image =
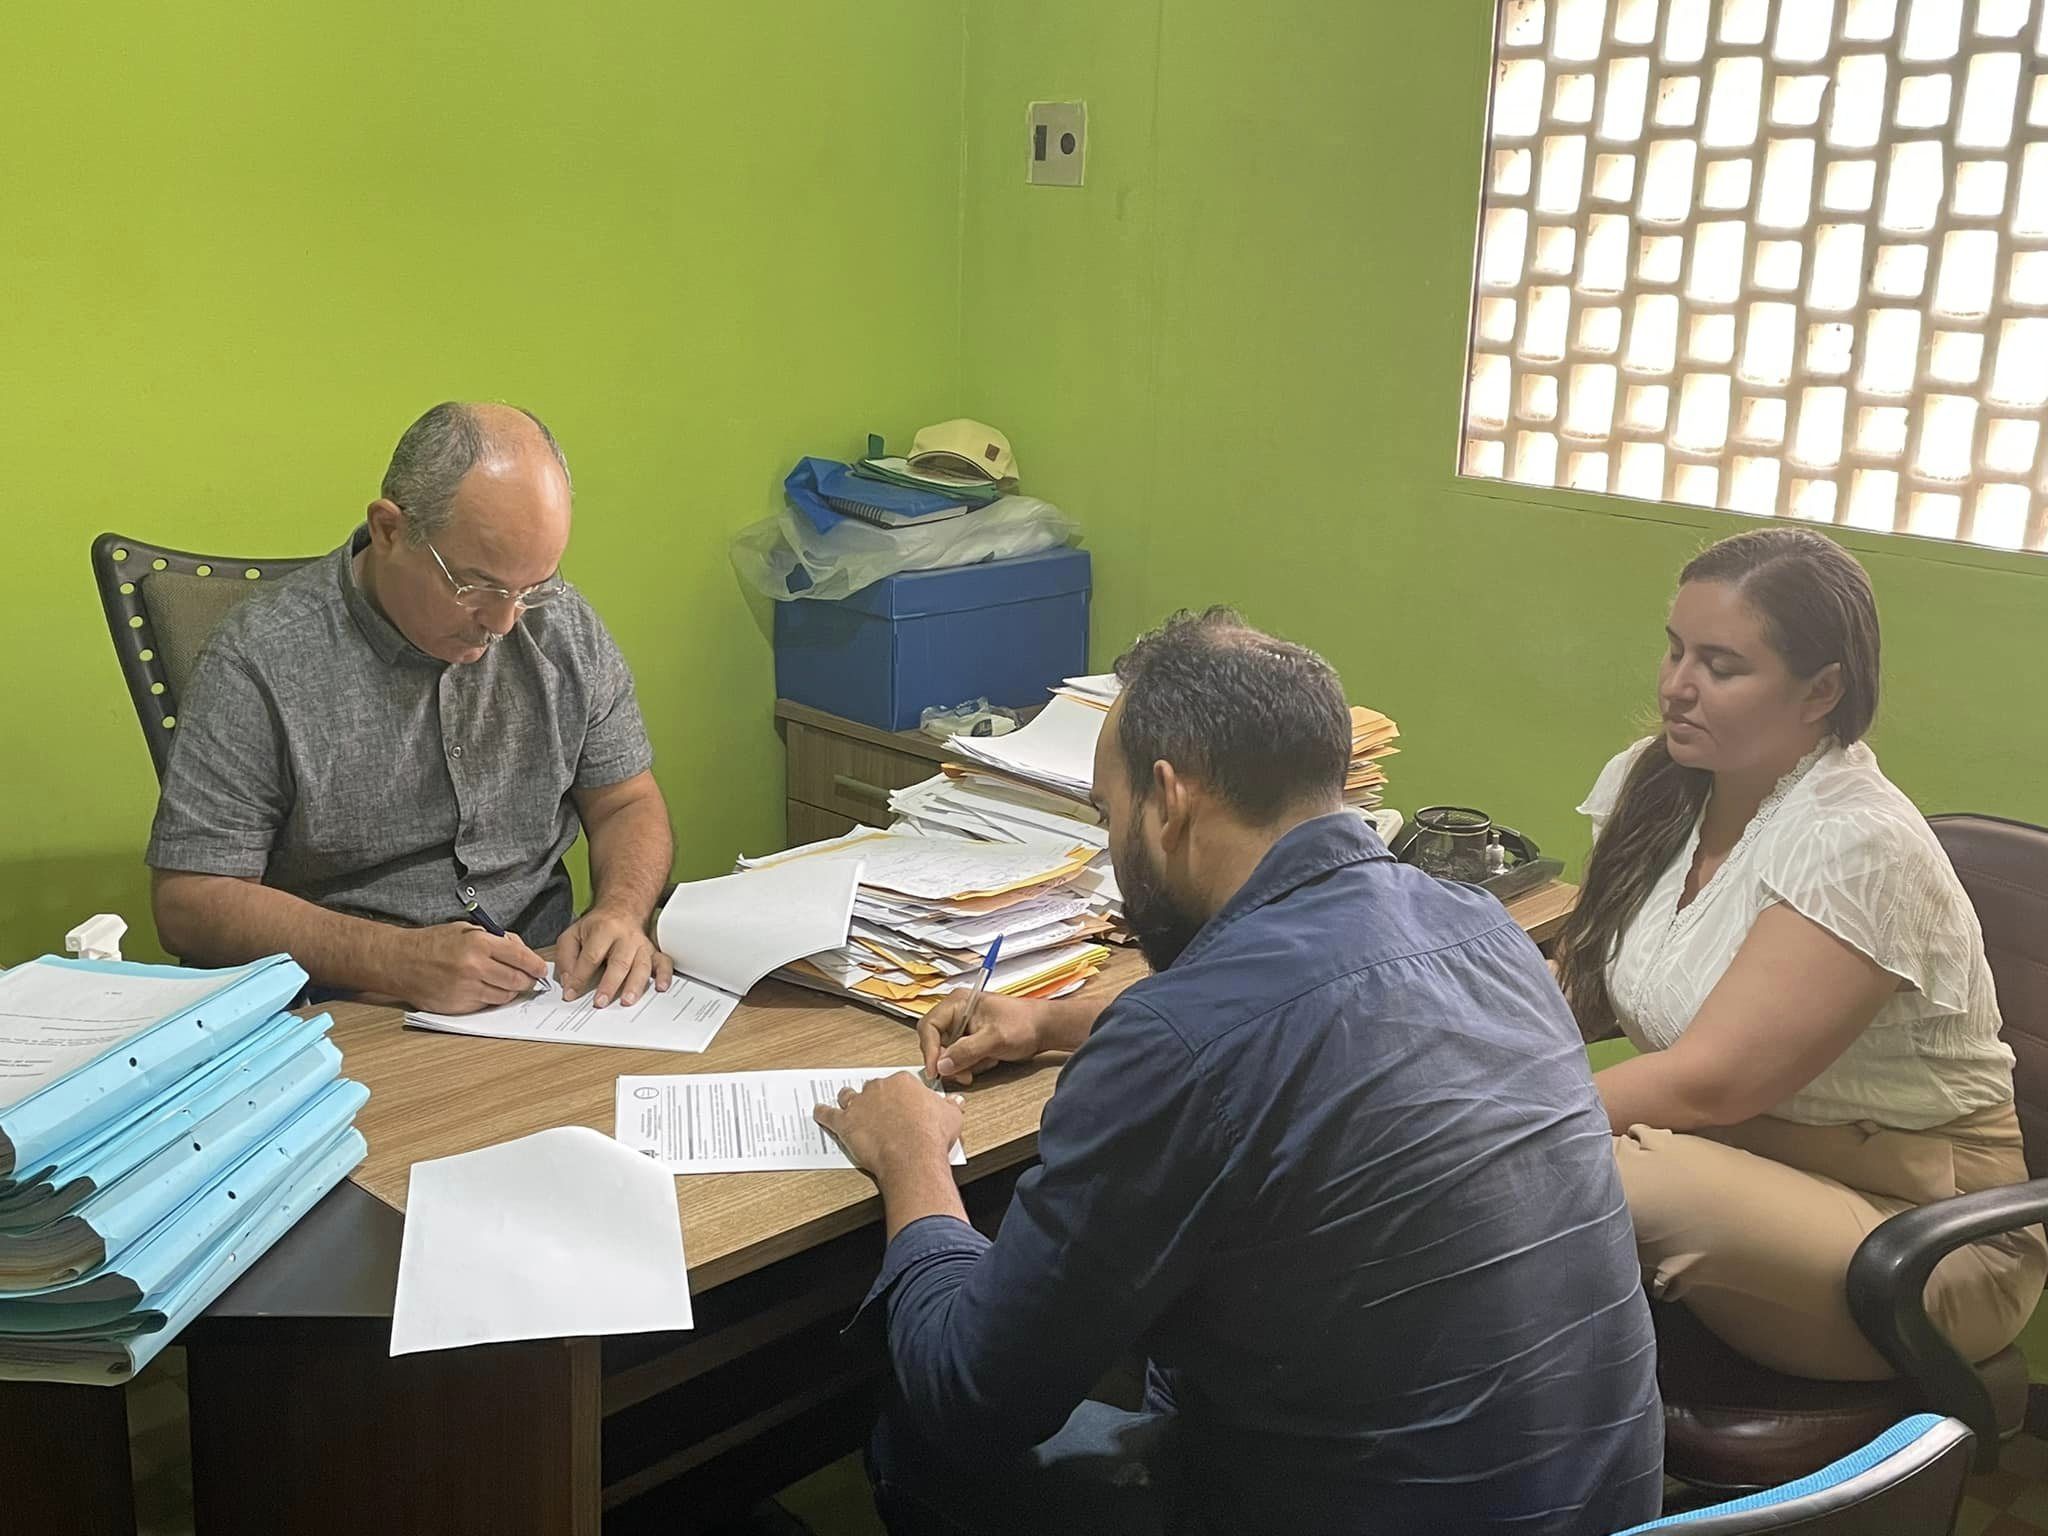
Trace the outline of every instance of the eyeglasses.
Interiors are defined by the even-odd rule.
[[[523,610],[540,607],[560,597],[566,591],[566,585],[558,575],[536,585],[515,591],[497,585],[458,582],[437,549],[428,541],[426,545],[448,583],[456,603],[470,611],[480,611],[494,602],[510,604]]]

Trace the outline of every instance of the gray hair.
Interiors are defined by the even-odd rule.
[[[474,405],[445,401],[426,412],[407,429],[396,446],[381,485],[381,496],[397,505],[405,515],[408,542],[418,545],[444,529],[450,519],[455,494],[465,475],[500,444]],[[533,424],[568,480],[569,470],[562,450],[548,427],[533,412],[514,407]]]

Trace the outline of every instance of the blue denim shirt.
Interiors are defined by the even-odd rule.
[[[1657,1514],[1662,1445],[1653,1338],[1609,1135],[1575,1027],[1537,949],[1491,896],[1400,865],[1353,813],[1293,828],[1169,970],[1137,983],[1112,1003],[1065,1069],[1042,1119],[1039,1166],[1025,1173],[993,1243],[953,1217],[921,1219],[892,1241],[868,1305],[883,1304],[896,1387],[915,1432],[974,1461],[1049,1437],[1115,1361],[1142,1350],[1170,1386],[1189,1528],[1235,1531],[1608,1533]]]

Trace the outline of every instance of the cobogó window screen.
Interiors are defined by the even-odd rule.
[[[2034,551],[2048,548],[2042,424],[2048,381],[2048,0],[1505,0],[1498,11],[1460,459],[1463,474]]]

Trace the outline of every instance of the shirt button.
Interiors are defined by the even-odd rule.
[[[464,754],[464,749],[462,745],[456,744],[450,748],[450,756],[459,760]]]

